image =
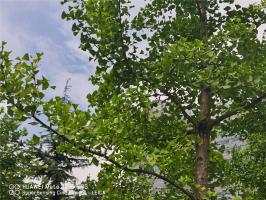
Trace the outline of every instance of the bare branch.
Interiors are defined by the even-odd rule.
[[[242,112],[242,111],[254,108],[257,104],[261,102],[265,99],[266,99],[266,93],[263,94],[257,98],[250,102],[247,102],[245,103],[240,107],[232,111],[225,113],[222,115],[213,120],[211,124],[213,126],[218,124],[222,121],[235,115]]]

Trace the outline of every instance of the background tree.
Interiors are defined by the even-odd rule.
[[[73,160],[63,153],[58,153],[56,148],[57,146],[57,142],[51,134],[43,135],[40,143],[40,147],[33,146],[31,152],[36,158],[39,164],[32,169],[33,173],[36,177],[41,177],[43,181],[41,181],[43,185],[48,185],[52,186],[46,190],[54,192],[48,199],[60,200],[65,196],[62,187],[64,183],[73,181],[75,178],[71,174],[73,167],[79,166],[78,161],[73,158]],[[74,159],[77,163],[74,163]],[[44,197],[47,198],[49,197]]]
[[[58,151],[59,144],[63,142],[61,138],[54,134],[50,131],[41,134],[41,137],[33,136],[33,143],[29,144],[31,149],[31,154],[35,156],[39,164],[32,168],[32,174],[36,177],[42,177],[42,185],[48,185],[52,186],[46,190],[54,193],[48,197],[46,196],[41,198],[46,198],[55,200],[66,199],[64,198],[71,199],[71,195],[66,195],[62,188],[63,184],[68,183],[73,183],[77,180],[72,174],[74,168],[87,167],[88,163],[86,159],[82,159],[69,156],[65,151]],[[64,89],[64,93],[62,99],[62,103],[66,104],[70,103],[70,97],[68,93],[71,87],[69,84],[70,78],[66,82]],[[33,122],[34,125],[37,122]]]

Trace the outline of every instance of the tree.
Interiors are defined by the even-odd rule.
[[[90,53],[90,58],[98,64],[96,74],[89,79],[99,88],[87,97],[91,107],[86,111],[79,110],[77,105],[72,103],[63,104],[59,96],[45,101],[43,90],[51,89],[46,78],[38,76],[37,66],[41,58],[41,53],[32,58],[27,54],[15,61],[9,59],[10,52],[5,51],[3,44],[0,58],[1,64],[1,98],[7,100],[13,110],[8,115],[24,120],[33,119],[44,128],[56,135],[63,141],[57,149],[64,151],[73,156],[85,156],[95,165],[101,165],[102,170],[95,187],[102,193],[102,199],[153,199],[212,199],[222,195],[220,190],[224,190],[230,194],[244,195],[236,184],[240,182],[241,186],[249,189],[249,197],[263,196],[263,187],[254,181],[247,184],[248,177],[235,176],[229,179],[228,174],[232,168],[239,172],[235,167],[240,165],[242,153],[233,155],[233,161],[223,159],[224,148],[216,145],[218,136],[223,137],[230,135],[238,136],[251,146],[254,135],[261,134],[265,131],[264,121],[265,117],[266,82],[265,57],[265,39],[258,39],[258,27],[265,22],[264,3],[250,6],[246,8],[234,4],[233,0],[207,1],[155,0],[147,2],[139,12],[134,7],[134,1],[118,0],[92,0],[88,1],[76,0],[72,1],[64,0],[69,10],[61,14],[63,18],[74,21],[72,29],[74,34],[80,36],[82,49]],[[164,180],[164,187],[155,192],[153,185],[154,179]],[[249,162],[244,170],[255,167],[264,171],[263,165],[253,165]],[[246,152],[253,152],[257,157],[259,152],[252,148]],[[263,146],[265,137],[255,137],[261,140]],[[257,176],[262,178],[263,172]]]
[[[44,77],[38,77],[38,70],[37,66],[42,54],[38,52],[34,59],[26,53],[22,58],[17,57],[15,64],[9,57],[11,51],[4,51],[5,42],[2,42],[0,57],[1,68],[0,79],[1,84],[0,93],[0,99],[1,103],[6,103],[6,114],[1,110],[1,134],[1,163],[1,197],[5,198],[9,198],[9,184],[26,184],[25,178],[31,178],[42,177],[42,184],[46,185],[50,184],[52,188],[47,188],[55,192],[49,199],[63,199],[61,185],[67,181],[74,179],[71,175],[72,169],[76,167],[83,167],[87,166],[87,160],[68,155],[59,145],[65,142],[60,136],[53,133],[37,116],[43,117],[47,117],[49,121],[49,128],[57,129],[51,124],[59,118],[53,113],[58,110],[60,117],[60,121],[63,127],[67,128],[66,124],[68,123],[67,117],[71,112],[74,117],[81,111],[72,112],[72,107],[77,110],[77,105],[71,104],[66,93],[69,86],[67,81],[64,93],[64,98],[57,97],[48,101],[44,102],[44,90],[48,89],[49,85],[48,80]],[[29,125],[45,127],[44,134],[34,134],[31,138],[27,133],[26,128],[20,131],[20,123],[27,121]],[[20,140],[22,136],[27,136],[24,141]],[[78,125],[83,121],[78,119],[80,122],[71,125]],[[37,197],[41,198],[47,198],[47,195]],[[19,196],[19,198],[27,199],[27,197]],[[52,86],[49,88],[53,89],[56,87]],[[56,126],[60,125],[55,122]],[[28,196],[30,198],[34,197]]]
[[[42,177],[42,185],[46,185],[50,184],[51,187],[46,190],[53,192],[49,198],[49,199],[58,200],[62,199],[65,196],[62,189],[62,184],[73,181],[76,178],[71,175],[72,168],[79,167],[79,163],[78,159],[73,158],[69,158],[68,156],[63,153],[58,153],[56,148],[58,143],[52,134],[42,135],[42,139],[40,142],[40,147],[32,146],[32,155],[34,155],[39,163],[35,168],[32,168],[33,174],[37,177]]]
[[[62,17],[68,20],[75,20],[72,28],[74,35],[80,35],[80,48],[91,53],[91,58],[98,64],[96,74],[91,79],[93,83],[99,86],[98,90],[88,97],[90,103],[96,110],[96,121],[101,130],[96,132],[99,138],[105,138],[108,145],[115,149],[109,158],[115,157],[113,164],[121,167],[125,165],[129,167],[149,156],[160,157],[163,150],[167,149],[169,153],[162,158],[170,163],[155,160],[153,164],[158,166],[165,176],[173,180],[179,180],[185,174],[196,183],[195,194],[191,195],[179,188],[184,193],[191,198],[202,199],[207,193],[209,185],[219,181],[219,175],[211,173],[212,163],[208,162],[212,153],[216,151],[213,145],[218,134],[237,134],[246,130],[240,125],[238,131],[226,133],[224,126],[235,126],[234,122],[240,117],[243,123],[250,118],[253,111],[261,104],[265,104],[265,39],[258,40],[258,28],[266,19],[264,10],[265,2],[245,8],[235,4],[233,0],[162,1],[158,0],[148,1],[139,12],[135,13],[134,1],[123,0],[107,1],[75,1],[70,4],[67,12],[63,12]],[[158,117],[148,116],[161,98],[164,102],[162,114]],[[180,163],[179,167],[169,170],[173,164]],[[194,159],[185,159],[182,153]],[[144,168],[151,169],[150,165],[144,164]],[[178,145],[182,146],[177,155]],[[183,173],[187,167],[191,170]],[[265,108],[258,111],[264,113]],[[133,168],[134,172],[141,168]],[[144,174],[149,172],[140,170]],[[175,156],[168,155],[174,152]],[[67,0],[62,2],[68,4]]]

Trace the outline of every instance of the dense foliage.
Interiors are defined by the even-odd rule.
[[[41,58],[41,53],[32,58],[27,54],[15,61],[10,59],[9,52],[5,50],[3,43],[0,57],[1,66],[0,89],[0,101],[6,101],[8,117],[22,121],[33,120],[32,125],[39,125],[57,138],[56,153],[64,153],[76,158],[85,157],[92,165],[101,166],[101,171],[98,175],[98,180],[87,180],[88,185],[87,194],[96,199],[256,199],[265,199],[265,169],[266,95],[266,48],[265,39],[258,35],[258,28],[266,21],[265,2],[244,7],[238,5],[232,0],[158,0],[146,1],[139,7],[135,1],[123,0],[63,0],[62,3],[68,6],[62,17],[67,20],[73,20],[72,32],[80,38],[80,48],[90,54],[90,60],[97,64],[96,74],[89,78],[93,84],[98,86],[96,91],[87,95],[90,106],[87,110],[80,110],[77,105],[70,102],[63,102],[59,96],[51,99],[44,98],[44,93],[53,88],[45,77],[38,75],[38,64]],[[245,146],[235,148],[220,144],[221,139],[231,136]],[[35,135],[32,140],[36,145],[40,142],[39,136]],[[88,189],[99,192],[93,196]]]
[[[22,144],[20,140],[19,140],[21,136],[25,135],[25,130],[18,130],[19,123],[13,119],[9,118],[8,116],[3,113],[3,110],[1,110],[0,132],[0,155],[1,153],[0,161],[0,199],[9,199],[9,184],[17,183],[18,184],[23,183],[24,178],[25,178],[28,171],[24,170],[27,165],[28,158],[31,158],[23,150]]]

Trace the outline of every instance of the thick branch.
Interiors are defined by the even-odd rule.
[[[89,152],[90,154],[98,156],[105,159],[107,161],[108,161],[117,167],[121,169],[126,171],[135,173],[140,174],[152,175],[153,176],[163,180],[176,188],[193,200],[197,200],[190,192],[185,189],[175,182],[160,174],[156,173],[152,171],[145,170],[140,168],[136,169],[133,169],[126,166],[122,165],[118,162],[114,160],[105,154],[101,152],[96,151],[90,148],[84,147],[82,147],[78,145],[73,141],[69,140],[66,136],[60,134],[60,133],[49,126],[47,125],[37,117],[35,116],[32,117],[45,128],[53,133],[57,135],[65,141],[73,145],[78,147],[78,149],[84,152]]]
[[[240,107],[239,108],[234,110],[235,111],[232,111],[225,113],[222,115],[218,117],[212,121],[212,126],[215,125],[219,124],[220,122],[237,114],[245,110],[251,109],[253,108],[259,103],[265,99],[266,99],[266,93],[264,93],[264,94],[260,96],[254,100],[250,102],[245,103]]]

